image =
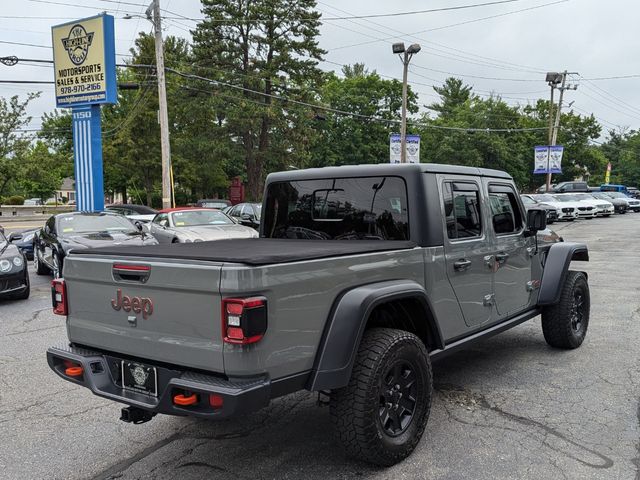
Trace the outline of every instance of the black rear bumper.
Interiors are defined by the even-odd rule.
[[[118,374],[120,362],[129,359],[76,346],[50,347],[47,351],[47,360],[51,369],[64,379],[88,388],[96,395],[152,412],[174,415],[193,416],[215,419],[227,418],[257,410],[269,404],[271,396],[271,381],[265,377],[232,380],[190,371],[175,369],[145,361],[144,364],[155,367],[158,375],[157,397],[123,388]],[[185,393],[197,395],[198,401],[195,405],[179,406],[174,403],[174,396]],[[65,360],[82,367],[83,374],[75,378],[66,374]],[[210,405],[209,398],[210,394],[217,394],[223,398],[222,406],[214,408]]]

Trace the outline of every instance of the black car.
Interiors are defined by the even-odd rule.
[[[0,232],[0,298],[4,299],[8,298],[13,299],[27,299],[30,294],[30,286],[26,259],[21,251],[16,246],[11,244],[6,238],[2,232]]]
[[[22,253],[24,253],[28,260],[33,260],[33,246],[35,234],[40,228],[32,228],[29,229],[18,231],[13,232],[7,237],[9,242],[18,247]]]
[[[34,241],[34,269],[38,275],[53,274],[54,278],[60,277],[65,256],[72,250],[91,248],[114,245],[154,245],[158,242],[151,236],[137,228],[131,221],[122,215],[106,212],[93,213],[89,212],[73,212],[52,216],[41,230],[37,232]]]
[[[121,214],[126,216],[141,215],[154,215],[158,213],[158,211],[150,207],[144,205],[134,204],[112,204],[106,206],[105,210]]]
[[[237,220],[240,224],[258,229],[260,225],[262,204],[258,203],[241,203],[223,210],[225,213]]]

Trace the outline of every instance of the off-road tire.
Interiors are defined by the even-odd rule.
[[[345,387],[332,391],[330,403],[330,411],[338,439],[348,455],[364,461],[383,466],[391,466],[403,460],[413,452],[423,433],[429,416],[432,394],[432,373],[430,359],[423,342],[416,336],[406,331],[386,328],[375,328],[365,331],[358,351],[349,384]],[[415,379],[415,399],[407,395],[413,405],[413,414],[407,424],[395,435],[390,435],[383,425],[382,418],[386,403],[385,396],[392,389],[393,366],[401,366],[403,376],[412,374]]]
[[[544,308],[542,315],[542,327],[545,340],[551,346],[556,348],[573,349],[581,345],[586,335],[589,321],[590,307],[590,296],[588,282],[585,274],[577,271],[569,271],[562,289],[559,303]]]

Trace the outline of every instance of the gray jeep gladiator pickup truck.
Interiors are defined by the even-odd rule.
[[[457,166],[419,164],[333,167],[271,174],[266,180],[260,238],[170,245],[105,247],[70,253],[64,265],[63,279],[55,279],[51,288],[55,313],[65,315],[69,344],[47,349],[48,364],[63,379],[91,389],[94,394],[129,405],[122,410],[122,420],[139,424],[159,413],[218,419],[245,414],[267,405],[271,399],[302,389],[329,394],[329,408],[340,440],[350,456],[387,466],[406,458],[419,442],[427,422],[433,392],[431,363],[480,339],[502,332],[540,314],[546,343],[557,348],[577,348],[585,337],[589,319],[589,290],[586,273],[568,269],[572,260],[589,260],[586,245],[564,242],[538,244],[537,232],[545,228],[545,211],[533,209],[526,213],[510,175],[499,171]]]

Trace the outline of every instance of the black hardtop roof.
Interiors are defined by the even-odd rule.
[[[438,173],[492,177],[512,180],[511,176],[505,172],[498,170],[464,166],[427,163],[419,164],[370,164],[315,168],[280,172],[270,174],[267,178],[267,183],[285,181],[308,180],[333,178],[379,176],[406,176],[424,173]]]

